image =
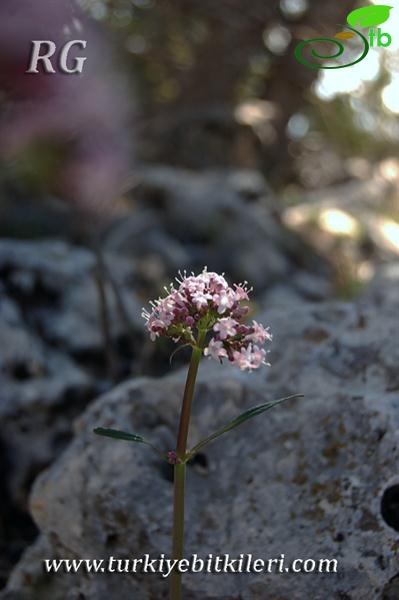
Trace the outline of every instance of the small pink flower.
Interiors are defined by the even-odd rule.
[[[232,362],[242,370],[253,370],[259,368],[263,364],[269,364],[265,362],[266,352],[264,349],[259,349],[259,347],[250,344],[246,347],[242,347],[240,351],[234,351],[233,354]]]
[[[269,331],[260,324],[254,320],[250,329],[251,330],[245,337],[245,339],[254,343],[263,345],[267,341],[271,341],[272,337]]]
[[[212,358],[216,360],[220,360],[220,359],[228,357],[227,351],[224,347],[222,341],[212,338],[209,342],[208,346],[204,350],[204,355]]]
[[[226,317],[219,319],[215,325],[214,324],[213,330],[218,333],[221,340],[224,340],[229,337],[235,336],[237,332],[237,328],[238,324],[236,320],[235,320],[230,317]]]
[[[213,295],[213,300],[216,306],[218,314],[224,314],[228,309],[231,309],[236,301],[234,291],[230,288],[231,289],[223,290],[217,294]]]
[[[235,290],[236,300],[239,301],[243,301],[243,300],[247,301],[249,300],[248,291],[245,286],[246,286],[246,281],[244,284],[240,284],[240,285],[235,284]]]
[[[253,370],[266,363],[266,352],[261,346],[271,339],[271,333],[264,327],[254,320],[250,326],[241,322],[250,310],[247,304],[249,290],[246,282],[233,287],[229,286],[224,276],[213,272],[208,272],[206,268],[198,275],[180,274],[180,278],[176,279],[177,289],[172,285],[166,289],[167,295],[151,303],[151,311],[143,310],[142,314],[146,321],[146,325],[152,341],[161,336],[167,337],[178,343],[185,343],[196,347],[199,334],[213,332],[213,336],[204,349],[204,355],[217,360],[227,359],[242,370]]]
[[[203,291],[195,291],[192,296],[192,300],[196,307],[199,311],[204,308],[207,308],[209,300],[212,300],[212,296],[208,293],[204,293]]]

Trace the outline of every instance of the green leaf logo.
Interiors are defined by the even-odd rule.
[[[347,18],[347,22],[353,27],[359,26],[360,27],[371,27],[379,25],[385,22],[389,19],[390,13],[392,6],[382,5],[374,5],[356,9],[350,13]]]

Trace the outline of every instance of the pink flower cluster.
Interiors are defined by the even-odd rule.
[[[199,276],[182,274],[180,279],[176,279],[178,287],[165,288],[167,295],[151,303],[151,311],[143,310],[142,314],[145,319],[152,341],[161,336],[169,337],[176,341],[196,346],[199,332],[211,332],[211,337],[204,348],[204,355],[222,361],[223,357],[242,370],[253,370],[266,363],[266,351],[262,346],[271,339],[271,333],[260,324],[253,320],[251,325],[240,322],[248,313],[249,309],[245,302],[249,300],[246,283],[230,287],[224,277],[205,268]]]

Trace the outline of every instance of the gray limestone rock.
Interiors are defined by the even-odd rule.
[[[99,296],[93,275],[96,262],[93,253],[83,248],[73,247],[61,241],[32,242],[1,239],[0,244],[0,415],[2,426],[0,438],[12,462],[9,466],[8,490],[13,498],[22,501],[27,486],[40,469],[51,461],[70,433],[72,420],[82,411],[88,400],[101,390],[100,384],[105,378],[103,367],[102,378],[95,376],[85,356],[96,355],[99,368],[105,351],[100,319]],[[120,289],[133,329],[143,328],[138,324],[139,306],[133,291],[128,287],[129,277],[131,282],[133,269],[121,258],[106,257],[114,278],[121,282]],[[109,300],[109,319],[112,339],[117,340],[126,330],[109,283],[106,283]]]
[[[325,279],[329,271],[326,261],[319,259],[299,237],[281,224],[278,204],[266,182],[258,171],[246,170],[209,170],[198,172],[162,166],[142,167],[136,179],[131,201],[132,205],[132,217],[123,220],[112,229],[107,240],[107,247],[111,250],[134,256],[138,263],[152,261],[157,263],[159,272],[166,278],[174,275],[178,269],[197,270],[206,265],[211,269],[220,272],[225,271],[233,282],[248,279],[258,293],[290,278],[300,263],[305,271],[312,271]]]
[[[7,575],[11,563],[34,534],[34,527],[27,514],[27,497],[32,482],[39,472],[49,465],[71,439],[71,423],[97,395],[112,384],[112,377],[107,365],[104,334],[102,328],[98,286],[95,281],[96,258],[91,251],[59,241],[22,241],[3,239],[0,243],[0,467],[2,474],[0,490],[0,586]],[[134,263],[108,254],[104,259],[117,285],[129,322],[129,328],[122,315],[109,279],[104,282],[108,301],[110,334],[121,373],[131,372],[142,330],[139,306],[135,293]],[[128,346],[127,339],[130,330],[136,341]]]
[[[19,241],[6,239],[0,241],[0,275],[5,293],[14,298],[24,311],[24,316],[30,326],[41,338],[71,354],[82,352],[102,352],[103,341],[101,331],[101,310],[96,275],[98,267],[94,253],[87,249],[73,246],[58,240],[36,241]],[[110,273],[120,292],[121,298],[132,326],[137,331],[139,326],[140,306],[134,292],[135,274],[134,263],[112,255],[105,255],[104,260],[107,271],[103,277],[110,318],[112,338],[120,336],[126,328],[109,279]]]
[[[398,297],[389,293],[377,303],[372,295],[357,304],[300,304],[270,310],[259,320],[271,325],[274,335],[271,367],[250,377],[212,362],[203,363],[195,400],[190,440],[196,441],[248,407],[264,400],[302,391],[306,398],[289,402],[257,418],[209,446],[189,468],[187,487],[187,531],[186,554],[250,554],[264,559],[286,557],[286,566],[292,559],[337,559],[338,573],[187,574],[184,579],[184,599],[275,600],[385,600],[395,597],[398,571],[399,491],[399,388],[395,367],[398,363]],[[92,428],[101,425],[133,431],[150,439],[164,450],[172,449],[184,376],[182,372],[160,379],[141,378],[124,383],[97,400],[76,423],[75,438],[63,455],[35,481],[30,507],[42,536],[15,569],[3,598],[9,600],[16,592],[31,600],[40,595],[41,600],[105,599],[140,600],[167,598],[167,583],[158,575],[109,574],[101,575],[54,575],[44,578],[39,566],[44,557],[78,558],[139,557],[147,552],[154,556],[169,552],[172,495],[171,468],[142,446],[95,437]]]

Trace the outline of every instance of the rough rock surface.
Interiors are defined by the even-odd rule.
[[[91,368],[90,356],[97,357],[98,368],[104,364],[104,339],[102,335],[98,291],[94,280],[95,256],[86,249],[72,247],[62,242],[17,242],[13,240],[1,240],[0,245],[0,331],[1,335],[0,362],[0,416],[2,423],[1,439],[15,463],[11,465],[14,474],[10,484],[12,496],[19,495],[23,483],[11,483],[18,479],[31,479],[33,474],[22,465],[24,461],[31,464],[37,459],[34,473],[53,458],[56,446],[69,431],[72,418],[80,413],[88,399],[100,391],[105,382],[105,368],[102,369],[102,379]],[[114,300],[109,307],[110,335],[112,340],[120,336],[124,326]],[[124,275],[122,294],[127,295],[126,281],[127,268],[122,259],[113,264],[113,276]],[[132,315],[136,315],[136,321],[132,320],[133,326],[137,325],[138,305],[132,292],[126,305]]]
[[[263,316],[274,332],[272,368],[250,377],[211,363],[203,364],[195,405],[191,437],[194,441],[262,398],[273,398],[295,392],[305,393],[305,399],[284,404],[212,444],[188,470],[187,553],[251,553],[256,557],[318,558],[337,558],[338,574],[185,575],[184,599],[264,600],[389,600],[396,598],[399,548],[398,533],[399,460],[398,299],[394,293],[378,295],[375,291],[356,305],[337,303],[292,305],[290,310],[273,309]],[[42,534],[14,571],[2,599],[53,600],[89,600],[111,598],[146,600],[167,598],[167,583],[156,575],[63,575],[43,576],[42,559],[54,556],[69,558],[135,557],[169,551],[172,491],[170,467],[145,448],[95,437],[91,429],[98,425],[118,427],[141,433],[166,450],[171,449],[183,382],[183,372],[163,379],[140,378],[121,385],[96,401],[76,423],[76,437],[58,461],[37,479],[31,499],[31,510]]]
[[[142,168],[132,195],[132,216],[111,231],[107,243],[111,250],[134,256],[138,264],[143,263],[142,273],[148,276],[150,263],[156,277],[174,275],[178,269],[197,270],[207,264],[210,269],[220,272],[225,271],[233,281],[249,280],[259,294],[296,273],[315,273],[325,278],[328,273],[327,262],[317,257],[300,237],[282,225],[279,219],[279,206],[266,182],[258,172],[249,170],[210,170],[199,173],[187,170],[158,166]]]
[[[9,561],[14,561],[26,541],[33,535],[32,526],[24,513],[27,493],[35,476],[53,460],[71,437],[71,423],[82,411],[90,400],[113,384],[106,366],[106,355],[100,315],[99,294],[94,276],[96,261],[94,254],[87,249],[74,247],[61,241],[31,242],[4,239],[0,241],[0,463],[2,474],[0,489],[0,512],[9,518],[0,519],[0,586],[9,568]],[[131,326],[139,341],[143,324],[138,325],[139,306],[132,288],[134,281],[134,268],[120,257],[107,256],[106,260],[120,291],[128,313]],[[117,352],[119,344],[125,341],[127,329],[117,305],[110,283],[105,281],[109,310],[110,336]],[[119,354],[121,368],[127,370],[134,361],[134,348],[129,348],[124,357]]]
[[[298,236],[290,235],[279,222],[275,204],[263,178],[253,171],[215,171],[198,174],[171,168],[152,167],[141,170],[139,185],[135,188],[131,219],[123,217],[107,235],[103,268],[99,278],[99,266],[93,251],[55,239],[38,241],[0,240],[0,418],[0,465],[4,474],[0,490],[0,506],[7,515],[15,508],[25,510],[27,493],[35,476],[54,459],[70,438],[72,421],[92,399],[132,373],[159,375],[169,369],[170,348],[162,344],[154,345],[145,339],[140,315],[141,305],[158,293],[162,283],[168,283],[179,269],[201,269],[206,263],[210,268],[225,270],[232,281],[249,279],[261,296],[288,281],[297,298],[324,299],[330,292],[326,279],[325,262],[316,258]],[[26,541],[24,532],[9,532],[6,519],[0,524],[0,569],[0,588],[7,575],[10,560],[14,562],[24,544],[19,535]],[[33,229],[32,213],[25,207],[17,213],[27,228],[17,229],[21,235]],[[62,209],[59,215],[59,228],[55,225],[50,230],[65,236],[66,211]],[[40,217],[36,224],[41,225],[49,206],[40,204]],[[184,361],[184,352],[174,357],[174,368]],[[106,310],[100,300],[102,291],[106,298]],[[14,518],[10,522],[23,524],[24,519]],[[17,549],[9,550],[18,538]],[[7,556],[5,567],[1,555]]]
[[[40,336],[49,343],[72,354],[82,352],[98,352],[103,343],[101,332],[99,297],[96,283],[98,267],[94,253],[85,248],[75,247],[59,240],[33,241],[0,240],[0,272],[4,293],[15,299],[24,311],[24,317]],[[106,273],[104,277],[113,337],[121,334],[124,324],[111,288],[109,277],[110,273],[121,291],[123,302],[129,293],[129,302],[126,302],[126,308],[134,326],[138,324],[140,306],[137,302],[131,290],[135,281],[134,264],[112,255],[105,257]]]

